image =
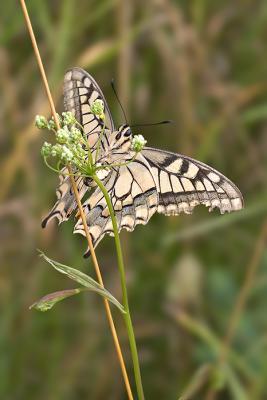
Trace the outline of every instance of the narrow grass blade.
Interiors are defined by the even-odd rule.
[[[190,381],[187,385],[183,392],[180,396],[178,400],[189,399],[190,399],[197,395],[203,387],[208,381],[210,376],[211,368],[211,364],[205,363],[196,371]]]
[[[249,400],[249,399],[241,383],[234,370],[228,365],[226,366],[225,367],[225,376],[227,383],[228,386],[232,396],[231,398],[234,400]]]

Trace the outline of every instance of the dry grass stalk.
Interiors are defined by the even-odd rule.
[[[26,23],[32,43],[36,58],[45,88],[48,100],[50,105],[51,111],[57,126],[57,129],[60,129],[59,123],[56,112],[55,107],[48,83],[40,54],[26,6],[25,2],[24,0],[20,0],[21,5],[25,19]],[[103,281],[97,258],[94,249],[81,202],[75,180],[72,174],[71,168],[67,167],[69,172],[72,186],[79,211],[83,224],[86,236],[97,278],[99,283],[104,287]],[[104,303],[107,316],[112,334],[117,354],[120,364],[126,388],[129,400],[133,400],[133,397],[127,373],[121,349],[116,330],[113,319],[108,300],[104,299]]]

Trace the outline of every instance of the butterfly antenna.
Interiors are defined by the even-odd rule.
[[[111,86],[112,88],[116,98],[119,104],[123,114],[126,124],[129,125],[128,122],[126,115],[126,114],[123,107],[116,90],[115,85],[114,79],[112,79],[111,82]]]
[[[140,127],[151,126],[160,125],[173,123],[173,121],[171,120],[164,120],[159,122],[153,123],[137,124],[131,125],[131,127]]]

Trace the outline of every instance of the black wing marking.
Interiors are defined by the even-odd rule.
[[[135,160],[127,166],[123,166],[113,171],[110,176],[106,186],[113,205],[118,225],[119,231],[123,228],[132,232],[137,224],[146,224],[151,217],[156,212],[158,205],[158,195],[156,185],[148,163],[140,153]],[[111,220],[107,206],[103,195],[98,187],[87,201],[83,205],[84,210],[92,239],[95,248],[106,233],[113,235],[113,229]],[[78,219],[74,232],[85,235],[84,229],[81,219]],[[85,256],[89,256],[90,253],[88,249]]]
[[[115,129],[113,121],[107,103],[101,90],[96,82],[87,72],[80,68],[72,68],[66,72],[64,79],[64,102],[65,110],[72,112],[77,120],[83,127],[92,148],[98,139],[100,131],[103,127],[103,121],[91,113],[90,107],[95,99],[100,99],[104,102],[105,122],[106,131],[103,139],[103,143],[107,142],[108,134]],[[50,212],[42,222],[43,228],[53,218],[57,218],[59,223],[68,220],[71,214],[77,207],[74,195],[72,191],[70,178],[61,174],[59,187],[56,192],[57,196],[57,201]],[[75,177],[75,178],[81,200],[89,188],[84,183],[83,178]],[[67,173],[66,167],[63,172]]]
[[[158,212],[167,215],[176,215],[182,212],[190,214],[196,205],[202,204],[208,207],[211,212],[215,207],[219,208],[221,213],[234,211],[242,209],[244,205],[242,194],[239,190],[230,180],[214,169],[208,166],[203,163],[182,155],[147,147],[141,152],[149,163],[157,185],[159,194],[159,201]]]

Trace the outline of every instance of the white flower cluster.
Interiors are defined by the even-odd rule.
[[[68,142],[69,140],[70,133],[68,127],[66,126],[62,127],[64,128],[59,129],[56,133],[56,139],[59,143],[64,144]]]
[[[62,161],[65,161],[67,163],[71,162],[73,160],[74,156],[71,150],[65,145],[63,145],[61,151],[61,157]]]
[[[46,129],[48,126],[48,122],[46,118],[44,116],[40,115],[36,115],[35,120],[35,124],[38,129]]]
[[[63,125],[75,125],[77,121],[76,121],[75,117],[72,112],[62,112]]]
[[[47,120],[45,116],[40,115],[36,115],[35,122],[35,124],[38,129],[42,129],[55,130],[57,129],[57,125],[53,116],[50,120]],[[72,126],[76,124],[77,122],[72,112],[63,112],[61,117],[57,112],[57,119],[61,128],[67,126]]]
[[[74,126],[72,126],[69,133],[69,141],[73,143],[80,143],[82,139],[82,134],[80,130]]]
[[[41,153],[43,157],[46,157],[50,155],[52,150],[52,144],[48,143],[49,142],[44,142],[43,147],[42,145]]]
[[[146,145],[147,141],[142,135],[135,135],[132,140],[132,142],[131,146],[132,150],[136,152],[140,152],[144,147]]]
[[[47,123],[47,128],[50,130],[55,130],[57,129],[57,125],[53,116],[52,117]],[[61,116],[57,113],[56,112],[57,120],[60,126],[62,126],[62,120]]]
[[[52,118],[48,121],[44,116],[37,115],[35,121],[36,126],[40,129],[46,128],[55,132],[56,141],[57,143],[53,145],[51,143],[45,142],[42,147],[41,152],[42,156],[46,159],[50,157],[57,158],[64,165],[71,163],[80,165],[81,160],[86,160],[86,142],[80,129],[77,128],[77,122],[74,116],[71,112],[63,112],[61,116],[57,115],[61,128],[57,130],[54,118]]]
[[[105,165],[97,163],[98,146],[97,148],[95,157],[93,160],[93,155],[89,146],[88,140],[81,126],[76,120],[74,116],[71,112],[63,112],[62,115],[56,115],[61,128],[57,129],[59,124],[56,124],[54,118],[47,120],[43,115],[37,115],[35,121],[36,126],[40,129],[47,129],[55,133],[56,143],[53,144],[46,142],[42,145],[41,153],[47,166],[56,172],[60,172],[62,166],[73,166],[77,174],[81,174],[84,176],[92,176],[92,174],[102,169],[109,168]],[[104,110],[104,102],[100,99],[96,99],[90,107],[92,112],[100,118],[104,120],[105,119]],[[133,137],[131,145],[131,150],[137,153],[141,151],[147,142],[142,135],[137,135]],[[101,146],[101,133],[100,133],[97,145]],[[50,165],[49,158],[55,159],[55,161]]]

